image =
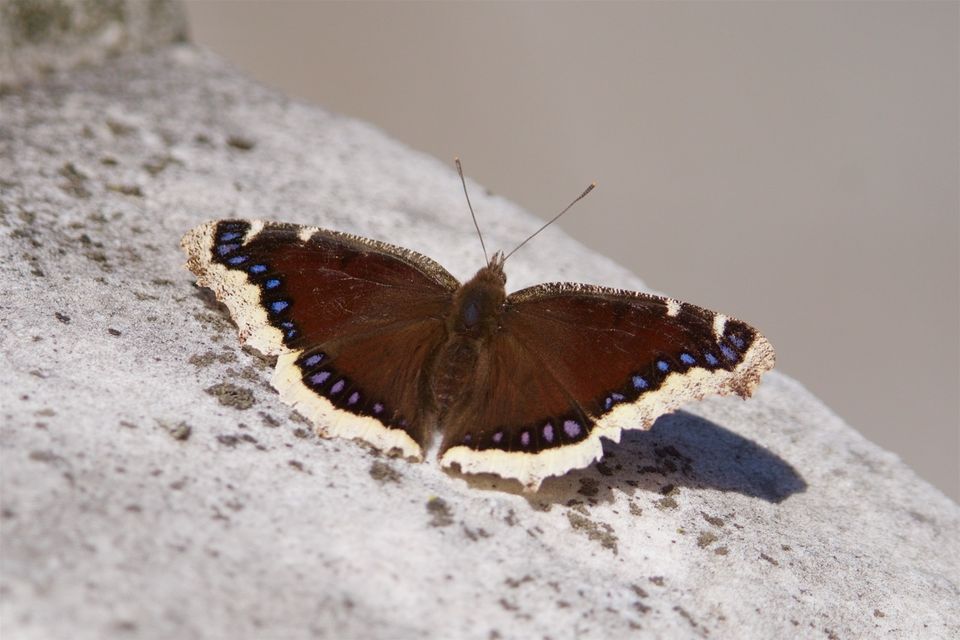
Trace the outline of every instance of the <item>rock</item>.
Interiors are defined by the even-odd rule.
[[[419,465],[389,458],[353,442],[317,439],[269,386],[271,361],[240,348],[228,317],[181,266],[180,235],[203,220],[228,216],[263,217],[336,228],[394,242],[429,254],[462,278],[473,274],[482,256],[451,164],[411,151],[366,124],[287,99],[241,76],[220,60],[184,44],[122,58],[7,92],[0,99],[0,391],[2,478],[0,617],[9,638],[194,637],[621,637],[638,632],[657,637],[957,637],[960,632],[960,508],[891,455],[858,435],[798,383],[774,372],[750,401],[716,398],[660,419],[650,432],[631,432],[596,465],[549,481],[532,497],[495,478],[467,479],[442,472],[433,460]],[[642,289],[643,282],[553,228],[512,258],[508,271],[511,289],[546,280],[582,280]],[[539,225],[537,219],[473,184],[473,199],[490,247],[510,247]]]
[[[146,50],[167,43],[186,40],[186,17],[181,3],[173,0],[7,0],[0,4],[0,89],[39,79],[55,70],[65,70],[81,65],[101,62],[105,59],[125,52]]]

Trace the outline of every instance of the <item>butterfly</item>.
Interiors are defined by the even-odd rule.
[[[315,227],[263,221],[221,220],[204,223],[188,232],[181,243],[199,285],[210,288],[226,306],[238,328],[240,341],[278,359],[272,381],[281,398],[312,420],[319,435],[360,439],[380,449],[421,461],[438,427],[442,437],[438,455],[441,466],[470,474],[489,473],[518,480],[526,490],[536,491],[544,479],[587,466],[602,457],[602,437],[618,443],[622,429],[648,429],[659,416],[712,394],[749,396],[775,361],[774,347],[755,328],[734,318],[670,298],[585,284],[548,283],[506,294],[505,255],[497,252],[468,282],[461,283],[436,262],[413,251],[371,239]]]

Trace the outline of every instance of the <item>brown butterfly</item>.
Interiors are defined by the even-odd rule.
[[[536,490],[545,478],[586,466],[602,457],[601,437],[618,443],[622,429],[648,429],[658,416],[711,394],[749,396],[776,360],[772,346],[757,330],[737,319],[669,298],[590,285],[566,283],[542,284],[506,295],[503,253],[496,253],[470,281],[461,284],[439,264],[415,252],[378,241],[314,227],[259,221],[223,220],[199,225],[182,238],[188,269],[226,305],[238,327],[240,341],[278,359],[272,382],[282,398],[314,422],[319,435],[359,438],[383,450],[421,460],[437,426],[441,430],[440,464],[469,473],[490,473],[519,480],[527,490]]]

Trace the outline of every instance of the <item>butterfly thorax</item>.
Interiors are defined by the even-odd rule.
[[[464,284],[455,292],[447,322],[447,339],[437,353],[430,386],[433,402],[438,412],[442,415],[462,393],[469,380],[469,376],[480,363],[480,356],[486,343],[499,329],[501,316],[506,298],[505,284],[506,278],[502,268],[502,260],[498,253],[490,265],[481,268],[472,279]]]
[[[506,278],[502,268],[502,263],[495,260],[492,264],[479,270],[473,278],[464,284],[455,292],[450,315],[447,320],[449,334],[478,339],[492,335],[499,325],[499,318],[506,296],[505,286]]]

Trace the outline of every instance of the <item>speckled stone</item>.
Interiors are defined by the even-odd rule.
[[[216,58],[183,45],[60,75],[0,96],[0,613],[4,638],[398,638],[825,637],[943,638],[960,636],[960,508],[887,452],[859,436],[797,382],[774,372],[752,400],[714,399],[660,419],[650,432],[628,433],[621,444],[608,446],[604,462],[550,481],[532,499],[496,479],[470,480],[444,473],[434,461],[418,465],[390,459],[353,442],[319,440],[268,385],[271,361],[240,347],[228,317],[185,271],[178,243],[184,231],[211,217],[259,217],[319,225],[384,239],[430,254],[461,278],[474,273],[482,257],[453,167],[395,142],[366,124],[299,103],[253,83]],[[642,289],[639,279],[552,228],[510,261],[510,288],[567,278]],[[474,185],[473,201],[493,248],[507,248],[537,227],[537,219]]]
[[[177,0],[3,0],[0,4],[0,90],[44,78],[53,71],[64,71],[78,66],[99,63],[109,57],[132,51],[143,51],[167,43],[186,40],[187,29],[186,18],[182,3]]]

